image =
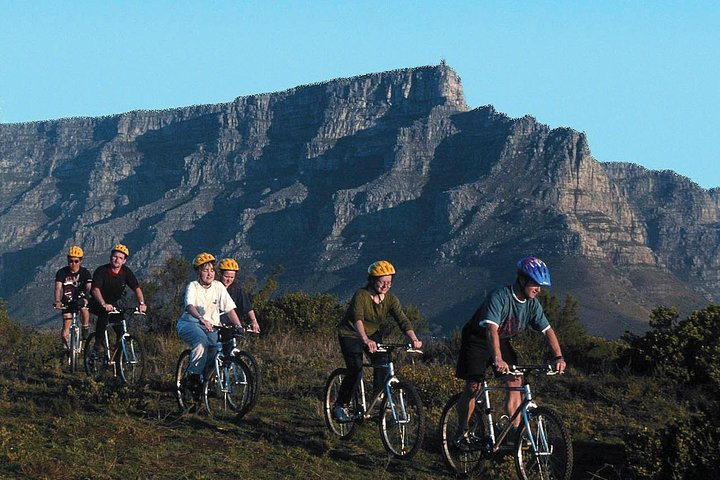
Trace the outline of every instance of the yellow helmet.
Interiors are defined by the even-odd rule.
[[[368,267],[368,273],[370,276],[377,277],[389,275],[393,275],[396,273],[395,269],[391,263],[385,260],[381,260],[373,263]]]
[[[193,268],[197,268],[207,263],[216,261],[216,258],[211,254],[206,252],[202,252],[196,256],[193,262]]]
[[[127,257],[128,255],[129,257],[129,250],[125,245],[118,243],[112,248],[111,253],[115,251],[122,253]]]
[[[228,270],[237,271],[239,270],[239,266],[237,262],[233,259],[231,258],[225,258],[220,261],[219,265],[219,269],[222,270]]]
[[[84,254],[84,253],[81,247],[77,246],[71,246],[67,254],[68,257],[72,257],[83,258]]]

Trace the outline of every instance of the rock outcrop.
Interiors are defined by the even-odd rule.
[[[133,250],[129,263],[142,277],[170,256],[191,257],[201,249],[236,257],[244,270],[261,277],[279,263],[286,268],[280,284],[286,290],[330,291],[345,299],[364,281],[364,267],[376,258],[388,258],[401,270],[394,287],[404,303],[415,303],[429,319],[448,328],[466,321],[490,287],[512,281],[514,260],[532,252],[550,263],[556,295],[573,294],[580,302],[582,319],[591,332],[610,336],[644,328],[649,310],[659,304],[675,304],[685,311],[720,299],[720,230],[718,189],[706,190],[671,172],[653,172],[631,164],[601,164],[592,158],[585,135],[570,129],[550,129],[529,117],[512,119],[488,106],[470,110],[465,102],[460,79],[446,64],[327,81],[276,93],[241,97],[230,103],[153,111],[139,111],[99,118],[78,118],[0,126],[0,296],[9,299],[13,315],[35,324],[49,320],[53,272],[63,264],[68,245],[82,245],[90,268],[105,262],[111,245],[121,240]]]

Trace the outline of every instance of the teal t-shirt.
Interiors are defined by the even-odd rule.
[[[501,339],[512,337],[529,327],[541,333],[551,327],[538,299],[527,299],[521,302],[513,295],[512,286],[505,286],[491,292],[474,315],[471,321],[476,327],[483,327],[488,323],[492,323],[498,326],[498,334]]]

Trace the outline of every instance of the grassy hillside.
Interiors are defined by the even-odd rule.
[[[399,374],[417,384],[427,408],[429,430],[422,450],[410,463],[389,458],[383,449],[375,423],[367,422],[351,442],[341,442],[326,431],[321,413],[321,394],[327,374],[342,363],[333,332],[299,335],[293,332],[276,331],[253,341],[248,347],[260,359],[264,372],[262,393],[257,407],[238,423],[221,423],[200,414],[179,414],[175,403],[172,377],[179,352],[185,347],[173,334],[152,334],[142,325],[131,325],[131,331],[140,333],[147,354],[146,384],[131,390],[114,382],[98,383],[88,379],[84,373],[70,374],[62,366],[57,354],[57,332],[33,332],[1,314],[0,330],[0,478],[186,478],[190,479],[227,478],[275,479],[279,478],[408,479],[453,478],[442,463],[436,426],[444,401],[461,386],[453,377],[456,341],[428,343],[423,360],[402,359]],[[594,372],[572,367],[567,375],[536,380],[533,389],[539,404],[551,405],[562,413],[573,434],[576,457],[575,479],[659,478],[651,467],[638,462],[634,440],[652,442],[660,438],[658,432],[691,414],[678,409],[678,396],[663,383],[597,362]],[[510,458],[497,472],[497,478],[516,478]],[[533,355],[535,338],[523,342],[526,355]]]

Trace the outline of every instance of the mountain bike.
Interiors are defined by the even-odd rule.
[[[144,356],[141,344],[137,338],[128,333],[127,322],[127,316],[146,316],[137,309],[133,310],[113,308],[109,314],[108,327],[112,327],[117,332],[118,337],[114,345],[110,345],[107,327],[99,338],[100,333],[96,331],[88,337],[84,350],[84,363],[86,373],[98,381],[112,372],[113,379],[119,377],[122,382],[130,386],[136,386],[142,381],[144,370]],[[99,344],[97,350],[95,344]]]
[[[253,377],[253,369],[259,374],[259,366],[252,355],[237,348],[239,339],[245,338],[246,331],[228,326],[214,327],[219,331],[218,342],[211,351],[203,373],[203,383],[196,392],[189,383],[189,372],[191,349],[186,349],[180,355],[176,369],[176,394],[179,407],[184,412],[198,411],[203,408],[210,415],[222,420],[240,419],[251,410],[256,401],[259,390],[259,377]],[[245,362],[251,362],[251,366]]]
[[[80,360],[83,352],[83,341],[81,333],[81,328],[78,319],[80,308],[87,309],[87,306],[80,307],[76,304],[71,305],[65,304],[61,304],[59,310],[71,310],[72,316],[68,338],[67,361],[71,372],[75,374],[78,370],[80,364]]]
[[[379,407],[379,425],[380,435],[385,449],[395,457],[402,459],[410,459],[418,452],[425,434],[425,417],[422,402],[414,386],[396,377],[392,358],[394,351],[403,350],[409,353],[422,354],[422,351],[414,349],[409,344],[377,344],[377,352],[388,354],[388,362],[374,367],[387,368],[388,374],[384,381],[383,388],[370,399],[362,373],[357,382],[349,407],[351,421],[342,423],[334,415],[334,409],[342,380],[350,373],[346,368],[338,368],[329,375],[324,391],[324,415],[326,426],[330,431],[344,440],[350,439],[360,424],[371,417],[375,408]],[[370,364],[363,364],[365,368],[374,366]]]
[[[466,477],[486,469],[505,455],[514,453],[517,475],[524,480],[536,479],[549,480],[569,480],[572,472],[573,456],[571,437],[559,414],[550,408],[538,406],[534,400],[528,382],[521,387],[491,386],[485,380],[474,399],[476,406],[468,424],[468,442],[462,449],[457,440],[460,433],[457,406],[461,394],[454,395],[445,406],[440,419],[440,433],[442,444],[442,453],[446,464],[460,476]],[[522,393],[522,401],[511,417],[502,414],[498,423],[494,422],[490,395],[491,391],[518,391]],[[559,373],[549,365],[512,365],[509,375],[521,376],[533,373],[551,375]],[[521,418],[516,438],[508,442],[514,419]]]

